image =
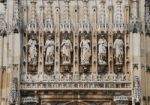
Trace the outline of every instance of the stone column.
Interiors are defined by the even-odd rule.
[[[125,71],[124,72],[126,73],[130,71],[128,71],[129,67],[129,49],[130,51],[129,44],[129,33],[127,33],[128,29],[129,19],[129,1],[127,0],[125,1],[124,14],[125,12],[124,17],[124,21],[126,26],[125,29],[126,27],[125,31],[126,31],[124,36],[125,48]]]
[[[74,49],[73,53],[74,57],[73,58],[74,62],[73,63],[73,68],[74,66],[73,71],[74,79],[78,79],[77,78],[79,74],[79,33],[78,32],[79,28],[78,23],[79,25],[79,10],[78,1],[76,1],[76,4],[74,9],[75,19],[75,29],[73,37],[74,48],[72,49]]]
[[[124,20],[125,24],[128,24],[129,22],[129,5],[128,0],[126,0],[126,5],[125,3],[124,11],[125,15],[124,16]]]
[[[59,27],[60,19],[60,13],[59,2],[58,0],[56,5],[57,5],[55,8],[56,12],[55,10],[56,16],[56,24],[55,37],[55,61],[54,74],[57,75],[60,73],[60,25]]]
[[[92,12],[93,14],[93,26],[92,39],[92,72],[95,76],[97,73],[97,30],[96,32],[97,24],[97,11],[96,4],[95,4],[92,11],[94,12]]]
[[[140,54],[141,56],[140,51],[140,44],[141,46],[140,37],[141,39],[140,34],[139,32],[137,33],[131,33],[130,37],[130,41],[132,45],[131,48],[132,49],[130,53],[131,54],[133,54],[129,56],[131,56],[131,69],[132,67],[131,74],[133,76],[140,76],[140,72],[141,74],[140,69],[141,71],[140,66]],[[133,105],[134,105],[134,96],[133,98],[132,102],[133,100]],[[132,92],[133,94],[135,93],[133,92]]]
[[[109,24],[109,28],[108,39],[109,43],[108,44],[108,69],[109,71],[107,72],[112,73],[113,71],[113,35],[112,31],[113,33],[112,27],[114,18],[113,20],[113,13],[114,9],[113,11],[113,5],[111,1],[108,7],[108,12],[109,10],[108,15],[109,19],[108,20]]]
[[[44,21],[43,22],[44,18],[44,5],[42,1],[42,4],[40,6],[40,11],[39,9],[40,13],[38,21],[39,19],[39,35],[38,39],[39,43],[39,53],[38,62],[39,60],[38,67],[39,65],[38,70],[39,68],[38,73],[42,74],[41,73],[43,74],[44,72],[44,55],[43,57],[44,53],[44,48],[43,50],[44,42],[44,30],[43,32],[44,28],[44,23],[43,25]]]
[[[3,71],[2,67],[3,63],[2,64],[3,58],[3,36],[0,36],[0,50],[1,48],[0,53],[0,105],[2,101],[2,69]]]
[[[138,5],[138,0],[132,0],[132,6],[131,10],[132,14],[132,21],[131,19],[132,23],[131,23],[133,27],[132,31],[131,29],[130,38],[130,43],[131,41],[130,45],[131,49],[130,53],[131,55],[130,54],[131,58],[131,73],[132,77],[138,76],[139,77],[141,77],[141,37],[142,39],[141,35],[141,31],[140,26],[141,25],[139,20],[137,19],[139,19],[138,8],[139,8]],[[132,96],[133,96],[132,100],[132,104],[135,105],[135,100],[136,96],[135,98],[134,93],[136,92],[132,91]],[[132,82],[132,87],[134,90],[135,85],[134,87],[134,82]],[[139,84],[141,85],[141,78],[139,78],[139,82],[140,80]],[[132,81],[134,81],[133,78],[132,79]]]

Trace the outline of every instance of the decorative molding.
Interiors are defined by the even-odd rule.
[[[38,97],[34,97],[28,96],[30,97],[22,97],[21,99],[21,103],[25,104],[34,103],[34,105],[39,103],[39,98]]]

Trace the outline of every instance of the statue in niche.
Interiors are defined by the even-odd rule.
[[[84,36],[80,43],[81,53],[81,64],[84,64],[82,65],[86,64],[90,64],[91,50],[91,44],[90,40],[89,40],[87,35],[84,35]]]
[[[53,35],[51,34],[49,34],[47,39],[45,43],[45,54],[46,52],[45,56],[46,54],[45,59],[45,63],[46,65],[51,64],[55,63],[54,62],[54,57],[55,47],[55,43],[53,37]]]
[[[116,40],[115,38],[114,44],[115,52],[115,56],[116,64],[122,64],[123,62],[123,57],[124,51],[123,53],[124,49],[124,43],[122,39],[120,33],[117,38]]]
[[[65,64],[71,64],[71,52],[73,51],[72,44],[69,38],[68,33],[65,33],[65,36],[62,41],[61,45],[61,49],[62,63]]]
[[[29,59],[28,57],[29,64],[34,65],[38,64],[37,63],[37,56],[38,56],[37,52],[37,48],[36,45],[37,47],[37,42],[35,38],[34,34],[32,34],[31,37],[28,42],[29,50],[28,54],[29,52]]]
[[[98,57],[99,61],[98,59],[99,63],[100,64],[106,64],[106,60],[107,48],[107,42],[104,36],[105,35],[101,35],[100,39],[98,41]]]

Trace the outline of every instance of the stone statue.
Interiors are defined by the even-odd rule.
[[[85,35],[81,41],[80,43],[81,53],[81,64],[84,64],[82,65],[86,64],[90,64],[91,50],[91,43],[89,39],[88,40],[87,35]]]
[[[102,35],[98,42],[98,56],[99,64],[106,64],[106,60],[105,57],[106,59],[107,47],[107,42],[103,35]]]
[[[46,52],[45,57],[45,62],[46,66],[48,64],[53,64],[54,62],[54,57],[55,47],[55,43],[52,37],[54,36],[50,35],[52,34],[48,35],[48,37],[45,43],[45,54]]]
[[[37,42],[34,36],[35,35],[31,35],[31,37],[28,42],[29,50],[29,54],[28,58],[29,56],[28,60],[30,64],[35,65],[37,64],[37,56],[38,56],[37,52],[37,48],[36,45],[37,47]]]
[[[73,49],[72,48],[72,44],[70,40],[69,39],[68,34],[67,34],[62,41],[61,46],[61,52],[62,60],[63,64],[70,64],[71,62],[71,53]]]
[[[114,42],[115,54],[116,64],[122,64],[123,62],[123,56],[124,52],[123,51],[124,47],[124,43],[120,35],[118,35],[118,37]]]

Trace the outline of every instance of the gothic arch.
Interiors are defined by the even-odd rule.
[[[75,102],[68,102],[61,104],[64,105],[91,105],[89,103],[81,101],[82,102],[73,101]]]

